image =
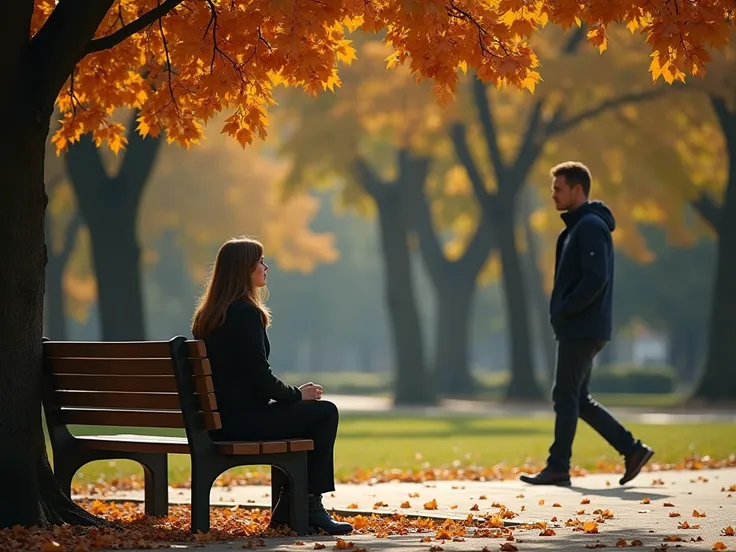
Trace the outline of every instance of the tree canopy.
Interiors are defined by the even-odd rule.
[[[66,83],[57,99],[64,121],[53,139],[60,150],[90,131],[98,144],[105,142],[115,151],[125,145],[125,127],[111,118],[116,107],[139,108],[138,129],[143,135],[157,135],[164,129],[169,140],[188,146],[201,140],[206,122],[224,109],[229,115],[222,129],[244,145],[266,133],[268,107],[273,104],[273,87],[279,84],[301,87],[311,94],[340,85],[337,63],[351,63],[356,53],[345,33],[359,28],[369,32],[386,31],[384,40],[392,49],[387,66],[407,63],[417,79],[432,79],[434,92],[443,103],[453,99],[460,72],[474,67],[481,81],[533,90],[541,78],[539,60],[529,41],[536,30],[552,22],[565,28],[588,23],[587,40],[602,51],[608,47],[607,28],[613,24],[625,24],[632,33],[641,33],[652,51],[650,70],[653,79],[684,80],[687,75],[703,75],[712,50],[726,46],[736,13],[732,1],[688,2],[665,0],[630,0],[581,3],[576,0],[500,0],[483,2],[463,0],[327,0],[316,2],[304,0],[163,0],[119,0],[100,4],[111,6],[96,29],[95,38],[85,44],[71,76],[62,74],[50,63],[42,86]],[[95,13],[75,14],[71,5],[49,0],[35,0],[30,32],[41,43],[62,25],[87,28]]]

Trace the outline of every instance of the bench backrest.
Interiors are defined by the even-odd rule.
[[[202,430],[214,430],[222,428],[211,376],[211,370],[203,341],[192,341],[179,337],[168,341],[146,342],[63,342],[47,341],[43,342],[45,382],[44,404],[48,424],[177,428],[197,429],[185,425],[185,418],[198,421]],[[185,388],[192,391],[189,397],[180,395],[183,379]],[[182,413],[182,402],[187,411]]]

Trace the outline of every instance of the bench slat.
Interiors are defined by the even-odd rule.
[[[173,393],[177,392],[177,385],[174,376],[112,376],[90,375],[65,375],[55,375],[55,385],[58,390],[134,392],[168,392]],[[214,393],[211,376],[194,377],[197,392],[203,394]]]
[[[155,452],[171,454],[190,454],[190,449],[186,437],[150,436],[127,434],[122,435],[99,435],[79,437],[80,444],[87,449],[98,450],[141,452]],[[287,452],[281,447],[274,447],[275,443],[271,442],[267,443],[232,441],[215,441],[215,445],[221,454],[232,455],[256,455],[267,452]],[[285,442],[291,451],[302,450],[294,447],[306,443],[314,443],[310,440],[289,440]]]
[[[284,453],[288,451],[288,446],[286,441],[271,441],[267,442],[261,442],[261,454],[276,453]]]
[[[120,410],[61,409],[62,422],[68,425],[88,425],[136,427],[184,428],[184,421],[181,412]],[[209,430],[216,430],[222,428],[220,414],[216,412],[201,413],[205,428]]]
[[[127,393],[72,391],[56,391],[57,404],[61,407],[121,408],[152,410],[181,410],[178,393]],[[213,393],[197,395],[199,400],[202,411],[208,412],[217,410],[216,398]]]
[[[45,357],[52,358],[116,358],[120,359],[131,358],[170,358],[170,347],[168,341],[137,341],[115,342],[69,341],[48,341],[43,343]],[[206,358],[206,348],[202,340],[188,340],[186,344],[187,352],[190,358]]]
[[[190,448],[186,437],[149,436],[141,435],[95,435],[79,437],[80,445],[87,449],[93,450],[97,450],[141,452],[164,452],[168,454],[190,454]]]
[[[289,447],[289,451],[293,452],[300,451],[309,451],[314,450],[314,441],[310,439],[291,439],[287,441]]]
[[[46,360],[50,363],[52,373],[59,375],[72,374],[97,375],[162,376],[173,376],[174,372],[172,360],[163,358],[127,359],[71,358],[50,358]],[[211,375],[211,366],[208,359],[190,359],[194,376],[200,376]]]

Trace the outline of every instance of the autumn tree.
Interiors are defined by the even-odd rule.
[[[364,215],[376,215],[382,251],[384,298],[391,326],[396,376],[394,401],[398,404],[434,402],[434,388],[441,394],[452,394],[452,379],[462,379],[466,376],[469,300],[475,288],[474,279],[458,281],[459,272],[446,257],[445,248],[433,222],[434,196],[443,195],[444,178],[433,164],[433,158],[441,146],[443,112],[434,100],[429,85],[416,85],[408,70],[399,70],[386,74],[384,60],[392,52],[377,40],[363,35],[358,37],[358,54],[363,60],[343,73],[340,94],[308,101],[295,92],[282,99],[279,120],[285,130],[281,152],[293,160],[293,169],[285,183],[287,192],[306,187],[323,187],[337,182],[343,204]],[[436,359],[428,363],[423,334],[424,321],[415,294],[415,276],[410,243],[415,235],[418,239],[418,248],[425,260],[438,300],[435,334]],[[488,256],[487,233],[478,229],[469,254],[480,270]],[[433,179],[436,194],[428,188]],[[441,359],[450,360],[446,369]]]
[[[710,234],[717,239],[717,256],[708,327],[708,353],[703,374],[693,396],[698,400],[731,399],[736,397],[736,387],[731,386],[733,367],[736,360],[731,342],[735,328],[732,314],[736,301],[736,265],[733,260],[736,253],[736,242],[733,238],[732,218],[736,213],[736,111],[733,80],[735,50],[730,46],[715,56],[707,76],[688,86],[688,94],[679,94],[660,104],[658,109],[637,115],[649,123],[648,132],[640,132],[637,138],[636,148],[642,158],[648,159],[656,172],[655,176],[661,183],[662,195],[688,202]],[[676,117],[663,119],[664,114],[678,113]],[[666,131],[662,131],[662,120],[667,120]]]
[[[665,0],[605,2],[589,6],[574,2],[549,3],[541,0],[528,7],[508,2],[485,4],[440,0],[426,2],[330,0],[323,2],[286,1],[276,6],[265,0],[221,2],[214,0],[145,0],[134,2],[107,0],[20,0],[7,3],[0,34],[0,49],[5,55],[5,79],[0,95],[0,113],[6,126],[0,146],[0,178],[5,214],[0,219],[0,263],[13,269],[0,272],[0,327],[5,353],[0,361],[0,470],[6,477],[5,498],[0,503],[0,526],[95,521],[91,516],[73,504],[56,485],[45,450],[40,421],[41,336],[45,264],[44,211],[48,200],[44,188],[44,149],[55,102],[64,114],[63,125],[54,140],[61,148],[90,131],[94,140],[116,147],[124,143],[125,128],[111,119],[116,107],[140,108],[138,128],[143,136],[166,132],[167,139],[189,146],[200,140],[205,122],[222,109],[232,113],[224,130],[244,144],[265,133],[267,107],[272,103],[272,87],[280,81],[315,93],[338,82],[336,63],[351,50],[344,36],[345,25],[371,30],[388,29],[387,38],[416,74],[436,81],[438,94],[446,99],[454,90],[459,65],[476,68],[481,79],[518,86],[538,80],[536,59],[526,39],[546,21],[569,26],[577,18],[595,25],[594,42],[605,38],[605,27],[616,20],[643,27],[654,53],[658,69],[701,73],[708,47],[722,47],[734,20],[730,1],[716,0],[705,6],[694,3],[679,5]]]

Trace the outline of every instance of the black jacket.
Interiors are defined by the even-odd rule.
[[[611,233],[615,228],[615,219],[610,209],[603,202],[591,201],[572,211],[562,214],[566,227],[560,234],[557,242],[554,286],[550,302],[550,320],[557,338],[610,340],[612,332],[614,253]]]
[[[286,384],[273,374],[268,359],[270,352],[270,344],[258,309],[245,301],[235,301],[228,307],[224,323],[213,331],[210,336],[204,339],[212,371],[212,375],[218,407],[222,417],[223,427],[228,428],[230,421],[241,419],[237,416],[244,411],[263,408],[273,399],[277,401],[301,401],[301,391],[296,387]]]

